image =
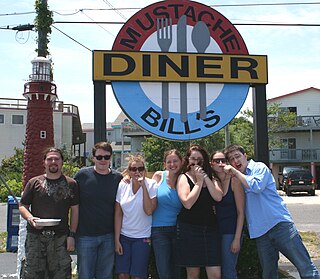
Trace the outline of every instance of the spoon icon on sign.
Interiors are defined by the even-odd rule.
[[[195,24],[192,30],[191,38],[192,42],[198,53],[205,53],[205,51],[208,47],[210,43],[210,33],[207,26],[204,22],[200,21]],[[199,86],[199,95],[200,115],[200,119],[204,120],[206,117],[206,83],[200,81]]]

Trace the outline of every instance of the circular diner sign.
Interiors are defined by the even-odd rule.
[[[191,140],[204,137],[221,129],[235,117],[245,102],[249,88],[249,83],[220,82],[227,76],[237,77],[241,66],[238,62],[228,58],[228,55],[248,55],[245,43],[236,28],[222,15],[210,7],[197,2],[180,0],[178,1],[164,1],[155,3],[144,8],[131,17],[124,25],[117,36],[112,49],[118,53],[118,58],[128,57],[128,53],[137,52],[128,59],[120,59],[113,61],[122,69],[123,79],[111,82],[116,99],[127,116],[144,129],[157,136],[172,140]],[[126,79],[125,74],[130,71],[137,70],[144,79]]]

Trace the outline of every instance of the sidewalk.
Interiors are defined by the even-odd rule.
[[[3,278],[10,279],[18,279],[17,274],[17,253],[10,252],[6,252],[4,253],[0,253],[0,279],[5,279]],[[72,264],[73,271],[75,271],[76,263],[76,255],[71,255],[73,261]]]
[[[279,270],[283,276],[288,276],[283,278],[298,279],[300,278],[299,273],[298,273],[296,268],[289,262],[282,262],[284,263],[279,263]],[[313,259],[313,261],[319,271],[320,271],[320,259]]]
[[[0,279],[18,279],[16,274],[17,258],[17,253],[5,252],[7,253],[0,253]],[[295,267],[289,262],[283,262],[279,264],[279,271],[284,277],[282,278],[295,279],[299,279],[300,277]],[[76,264],[76,256],[72,254],[73,264],[73,270],[75,270]],[[318,270],[320,270],[320,259],[316,259],[318,260],[314,260],[315,265],[317,266]],[[251,279],[253,278],[249,278],[247,279]]]

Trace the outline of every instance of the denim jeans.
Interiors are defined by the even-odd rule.
[[[160,279],[176,279],[180,278],[179,273],[179,268],[175,264],[175,254],[176,232],[176,226],[166,226],[164,227],[152,227],[151,235],[152,239],[152,245],[155,257],[158,274]]]
[[[260,261],[263,271],[263,279],[278,279],[278,269],[279,251],[290,260],[297,269],[302,279],[309,279],[313,278],[320,279],[319,272],[311,260],[308,252],[305,247],[299,234],[294,224],[289,222],[280,222],[262,236],[256,239],[257,247]]]
[[[222,248],[221,254],[222,258],[221,265],[221,278],[224,279],[237,279],[237,271],[236,269],[239,252],[235,254],[231,252],[231,248],[230,248],[235,235],[233,234],[223,234],[221,237],[221,250]]]
[[[77,237],[76,243],[77,255],[77,260],[78,278],[81,279],[113,279],[114,253],[114,234],[107,234],[99,236],[81,236]]]

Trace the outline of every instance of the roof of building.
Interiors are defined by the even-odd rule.
[[[282,99],[281,98],[290,96],[298,94],[302,94],[311,90],[315,90],[320,92],[320,89],[314,87],[311,87],[297,91],[293,92],[283,95],[272,98],[267,100],[268,101],[274,101],[278,99]]]
[[[128,117],[125,115],[123,111],[121,111],[118,116],[112,124],[113,128],[115,126],[121,126],[121,125],[125,120],[128,121],[129,121]]]
[[[94,129],[94,123],[82,123],[82,127],[83,131],[87,132],[89,131],[93,131]],[[107,130],[112,130],[112,124],[111,122],[107,122],[106,124]]]

